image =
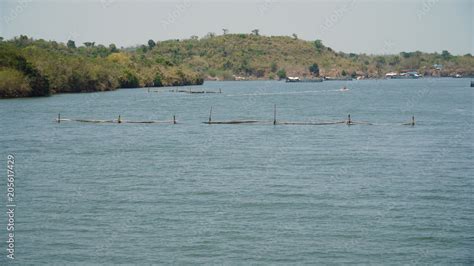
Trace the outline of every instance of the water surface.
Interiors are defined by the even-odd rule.
[[[16,261],[27,264],[58,263],[292,263],[392,263],[396,264],[433,263],[473,263],[474,237],[473,183],[473,91],[467,79],[420,79],[287,84],[283,82],[209,82],[193,89],[222,90],[223,94],[181,94],[168,92],[148,93],[146,89],[133,89],[91,94],[63,94],[45,98],[0,100],[0,148],[4,170],[8,153],[16,154]],[[212,105],[214,120],[253,119],[272,121],[274,103],[279,121],[343,121],[350,112],[354,121],[368,121],[374,125],[285,126],[281,125],[205,125]],[[176,114],[178,125],[54,123],[58,112],[64,118],[107,119],[144,120],[169,120]],[[400,125],[410,121],[412,115],[416,115],[417,125],[413,127]],[[338,91],[344,85],[350,88],[348,92]],[[2,210],[0,219],[6,222],[6,214]],[[1,261],[5,261],[5,249],[1,250]]]

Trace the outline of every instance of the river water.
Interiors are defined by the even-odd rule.
[[[170,87],[154,93],[144,89],[125,89],[112,92],[56,95],[47,98],[0,100],[0,148],[2,159],[2,190],[6,192],[6,166],[8,154],[15,154],[15,250],[16,262],[25,264],[114,263],[257,263],[262,264],[287,263],[389,263],[393,264],[440,263],[474,263],[473,146],[473,90],[468,79],[420,79],[416,80],[395,80],[337,81],[293,84],[275,81],[209,82],[200,87],[190,87],[185,89],[223,91],[215,94],[193,94],[169,92]],[[58,112],[62,118],[95,119],[150,120],[170,120],[174,114],[179,124],[154,124],[55,122]],[[343,121],[350,114],[353,121],[372,123],[352,125],[272,125],[274,103],[277,107],[277,121]],[[254,119],[269,121],[265,125],[205,125],[212,105],[212,120]],[[6,202],[4,196],[0,218],[2,222],[0,262],[6,262]],[[412,114],[416,120],[416,127],[401,125],[411,121]],[[345,85],[350,91],[339,91]]]

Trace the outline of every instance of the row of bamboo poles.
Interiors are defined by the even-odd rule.
[[[332,121],[277,121],[277,109],[275,104],[274,106],[274,115],[272,121],[268,120],[226,120],[216,121],[212,120],[212,116],[213,108],[211,107],[210,109],[208,121],[202,123],[212,125],[235,124],[262,124],[285,125],[334,125],[338,124],[355,125],[375,125],[369,122],[363,121],[356,121],[352,120],[350,113],[346,120]],[[58,123],[70,121],[76,122],[91,123],[115,123],[120,124],[124,123],[137,124],[177,124],[176,116],[174,115],[172,116],[172,120],[123,120],[119,114],[118,119],[108,120],[86,119],[81,119],[61,118],[61,114],[58,114],[56,121]],[[402,125],[406,125],[415,126],[415,118],[413,115],[411,121],[406,123],[398,123]]]

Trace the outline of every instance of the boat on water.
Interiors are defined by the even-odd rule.
[[[349,91],[349,89],[345,86],[340,89],[339,90],[339,91],[344,92]]]
[[[299,82],[301,81],[299,77],[287,77],[286,80],[286,82]]]
[[[298,77],[287,77],[286,80],[286,82],[304,82],[308,83],[313,82],[321,82],[324,80],[320,78],[312,79],[301,79]]]

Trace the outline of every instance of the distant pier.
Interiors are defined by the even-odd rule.
[[[310,79],[299,79],[299,77],[288,77],[286,80],[287,83],[312,83],[323,82],[323,80],[322,78]]]
[[[197,94],[218,94],[222,93],[222,89],[214,90],[204,90],[180,89],[173,89],[165,90],[163,89],[153,90],[147,89],[148,93],[153,92],[159,93],[166,92],[180,93]]]

